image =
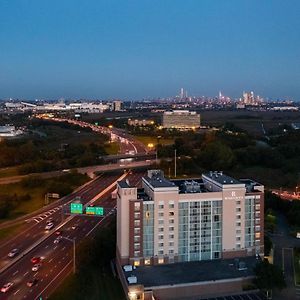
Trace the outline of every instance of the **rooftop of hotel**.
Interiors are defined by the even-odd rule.
[[[242,184],[240,181],[229,176],[222,173],[224,172],[220,171],[214,171],[216,172],[210,171],[212,172],[204,173],[203,175],[223,185],[228,184]]]
[[[208,281],[229,279],[253,276],[255,275],[253,269],[258,261],[255,257],[244,257],[239,259],[231,259],[215,260],[199,261],[157,265],[145,266],[141,266],[131,271],[123,271],[125,275],[126,279],[131,276],[135,276],[137,280],[136,284],[142,284],[146,288],[165,285],[173,285],[187,283],[192,283],[204,281]]]
[[[180,194],[187,193],[206,193],[211,191],[206,188],[204,182],[202,178],[176,179],[170,180],[166,178],[161,170],[149,170],[147,175],[143,177],[144,181],[154,188],[172,188],[177,187]],[[234,185],[238,184],[245,187],[247,193],[254,192],[257,190],[259,190],[255,188],[262,185],[250,179],[242,179],[238,180],[231,177],[220,172],[210,172],[208,173],[204,173],[205,181],[207,177],[208,178],[222,185]],[[128,181],[123,180],[119,182],[120,188],[129,188],[131,187]],[[143,189],[139,189],[139,198],[146,200],[148,199],[146,193],[143,192]]]

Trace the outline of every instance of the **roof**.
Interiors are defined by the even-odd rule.
[[[228,184],[243,184],[240,181],[222,173],[223,172],[210,172],[208,173],[204,173],[203,175],[223,185]]]
[[[121,180],[123,181],[118,181],[118,185],[122,188],[130,188],[131,187],[126,180]]]
[[[172,285],[205,281],[229,279],[254,276],[254,272],[253,269],[258,261],[255,257],[244,257],[239,259],[239,261],[245,263],[245,269],[239,270],[237,266],[237,262],[235,259],[217,260],[198,261],[150,266],[141,266],[130,272],[124,272],[126,278],[133,276],[137,277],[137,284],[142,284],[146,288],[165,285]]]
[[[147,176],[144,177],[144,180],[148,182],[149,184],[155,188],[172,187],[176,187],[176,185],[174,183],[167,179],[162,176],[154,176],[154,174],[151,178]]]

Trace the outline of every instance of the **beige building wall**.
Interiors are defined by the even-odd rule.
[[[137,188],[121,188],[118,185],[117,192],[117,247],[121,258],[129,258],[129,233],[130,229],[129,218],[129,201],[137,198]]]
[[[222,236],[222,243],[223,251],[241,250],[245,248],[245,209],[244,205],[245,195],[245,188],[235,189],[223,189],[223,213]],[[239,243],[240,248],[236,247]],[[239,236],[240,240],[237,239]],[[239,233],[236,231],[239,230]]]

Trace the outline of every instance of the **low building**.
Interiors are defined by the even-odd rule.
[[[163,114],[163,126],[164,128],[173,129],[171,128],[182,130],[192,129],[196,129],[200,127],[200,114],[196,113],[195,111],[181,110],[175,110],[173,111],[165,111]]]
[[[152,120],[149,120],[145,119],[141,120],[137,119],[128,119],[128,125],[131,126],[146,126],[153,125],[156,123]]]
[[[189,296],[207,296],[218,291],[222,294],[240,292],[243,285],[250,282],[253,278],[253,268],[258,257],[263,256],[264,250],[263,238],[264,222],[264,187],[260,184],[249,179],[237,180],[226,175],[221,172],[210,172],[197,179],[169,181],[160,170],[150,170],[142,180],[143,188],[139,189],[124,181],[118,182],[117,193],[117,263],[120,276],[126,293],[134,293],[138,297],[133,299],[152,299],[142,297],[155,296],[161,299],[181,299],[182,295]],[[224,272],[213,272],[213,269],[224,270]],[[129,269],[123,266],[132,266],[132,270]],[[211,268],[210,272],[203,271]],[[201,273],[198,268],[203,269]]]

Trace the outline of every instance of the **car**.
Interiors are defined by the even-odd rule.
[[[38,280],[37,278],[33,278],[33,279],[27,282],[27,286],[30,287],[35,286],[33,285],[37,284]]]
[[[51,230],[54,226],[54,223],[50,222],[52,223],[48,223],[45,227],[46,232],[47,231]]]
[[[2,288],[1,287],[1,292],[4,293],[5,293],[13,286],[13,282],[9,282],[5,284],[4,284]]]
[[[37,272],[41,266],[41,264],[36,264],[32,267],[32,271],[34,272]]]
[[[61,235],[63,233],[61,232],[63,231],[59,230],[54,233],[57,235]]]
[[[36,264],[40,263],[41,261],[41,257],[34,257],[32,258],[31,259],[31,263]]]
[[[57,244],[62,240],[62,236],[58,236],[54,241],[54,244]]]
[[[74,224],[71,228],[74,230],[77,228],[76,224],[75,226]]]
[[[19,249],[15,248],[16,249],[13,249],[9,252],[8,257],[11,258],[15,257],[19,252]]]

